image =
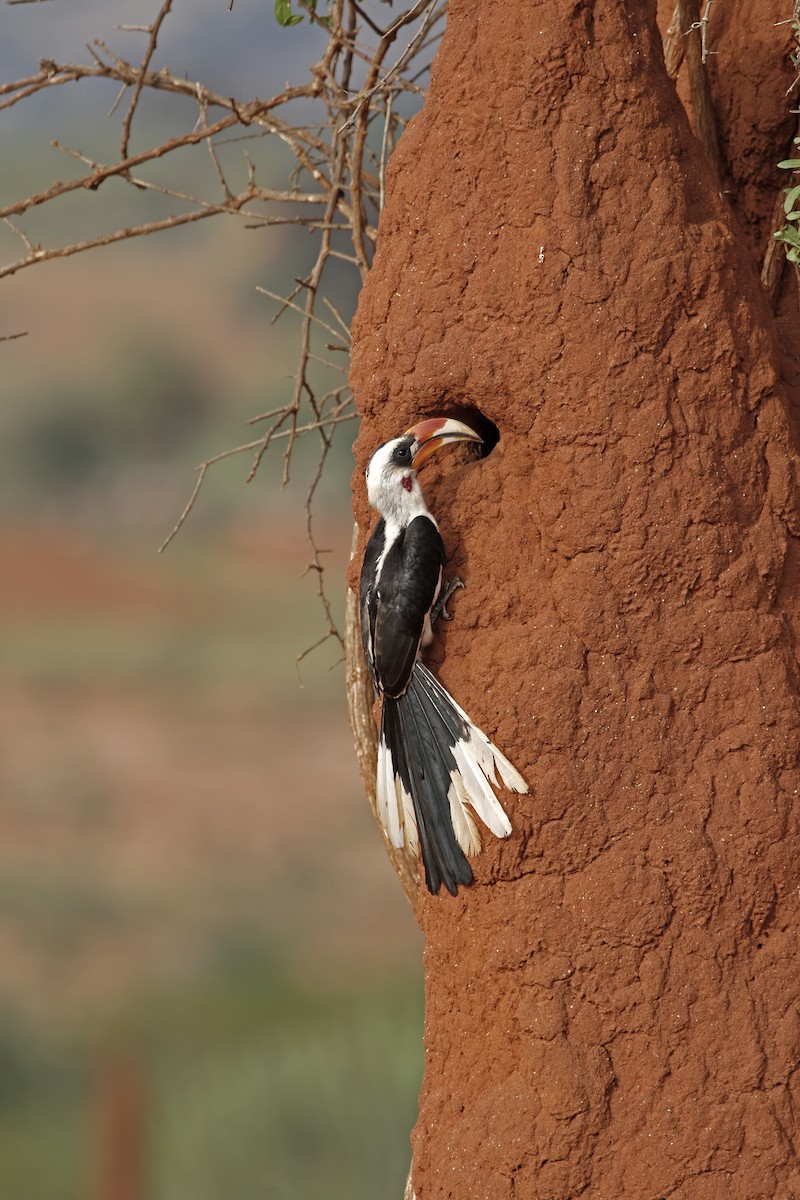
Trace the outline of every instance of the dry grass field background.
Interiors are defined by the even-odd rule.
[[[254,483],[246,487],[247,458],[230,460],[211,472],[195,514],[164,555],[156,552],[190,492],[197,461],[250,436],[242,422],[283,394],[292,368],[292,341],[253,289],[286,271],[286,246],[224,225],[165,243],[143,243],[21,274],[4,285],[0,308],[2,331],[28,334],[4,345],[0,451],[0,1046],[0,1194],[19,1200],[171,1200],[370,1197],[401,1193],[421,1066],[421,993],[418,932],[361,794],[346,718],[339,648],[331,641],[302,662],[300,684],[294,661],[325,629],[308,566],[301,508],[308,463],[299,458],[296,482],[281,493],[279,460],[266,459]],[[320,537],[339,614],[350,538],[350,429],[344,429],[320,498]]]

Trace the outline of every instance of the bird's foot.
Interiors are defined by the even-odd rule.
[[[448,613],[446,605],[454,591],[465,586],[462,579],[455,577],[443,586],[436,602],[432,607],[430,614],[431,626],[440,615],[444,621],[453,620],[452,615]]]

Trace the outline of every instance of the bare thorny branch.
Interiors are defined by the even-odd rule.
[[[324,38],[323,51],[305,83],[279,91],[268,99],[234,99],[155,65],[163,34],[178,0],[162,0],[150,25],[120,26],[128,37],[134,32],[147,40],[138,63],[120,55],[99,39],[90,44],[88,63],[42,61],[36,74],[0,86],[0,112],[56,88],[107,81],[119,85],[111,114],[129,97],[122,118],[118,157],[104,163],[53,140],[52,147],[80,165],[79,175],[0,208],[0,217],[21,245],[19,258],[0,266],[0,279],[41,263],[226,214],[245,219],[251,229],[290,224],[308,229],[316,239],[313,264],[287,296],[265,287],[258,290],[278,304],[274,320],[291,313],[299,322],[298,356],[291,396],[280,406],[251,420],[267,422],[263,435],[210,457],[199,465],[194,490],[162,548],[172,541],[193,509],[210,467],[223,459],[248,452],[252,457],[247,482],[253,479],[271,445],[283,445],[282,485],[289,481],[294,449],[300,437],[317,438],[319,454],[305,502],[306,530],[327,628],[318,645],[332,638],[342,641],[325,590],[322,554],[314,535],[313,502],[337,426],[357,417],[347,380],[348,323],[330,295],[333,267],[341,263],[363,280],[370,268],[384,192],[386,161],[423,89],[419,82],[427,71],[443,29],[447,0],[418,0],[385,23],[356,0],[332,0],[324,16],[304,0],[297,3]],[[55,206],[64,196],[97,191],[115,177],[144,193],[157,193],[170,199],[176,211],[79,240],[43,246],[26,230],[25,220],[38,210]],[[157,143],[133,149],[137,113],[145,93],[190,98],[198,108],[194,124]],[[288,187],[262,183],[246,145],[272,137],[290,150],[295,167]],[[178,165],[182,153],[204,144],[209,152],[218,195],[196,195],[187,190]],[[175,163],[179,183],[158,183],[149,172]],[[235,184],[231,155],[239,142],[238,170],[244,161],[246,184]],[[406,30],[407,42],[392,66],[385,68],[386,55]],[[340,364],[323,352],[345,351]],[[10,4],[39,0],[5,0]]]

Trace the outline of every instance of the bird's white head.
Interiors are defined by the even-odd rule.
[[[478,445],[483,440],[470,427],[454,419],[437,417],[424,420],[404,433],[379,447],[371,457],[366,474],[367,491],[370,504],[388,520],[403,524],[419,513],[428,513],[416,478],[416,473],[424,462],[443,445],[456,441],[470,441]]]

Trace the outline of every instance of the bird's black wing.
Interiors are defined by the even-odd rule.
[[[374,687],[378,690],[379,684],[375,668],[373,648],[374,634],[378,606],[376,573],[377,565],[385,545],[385,520],[381,517],[367,544],[362,565],[360,580],[360,619],[362,644]]]
[[[425,620],[437,593],[445,560],[444,546],[436,524],[427,516],[418,516],[412,520],[386,551],[377,582],[377,591],[371,650],[375,675],[380,690],[387,696],[396,697],[404,693],[414,667]]]

